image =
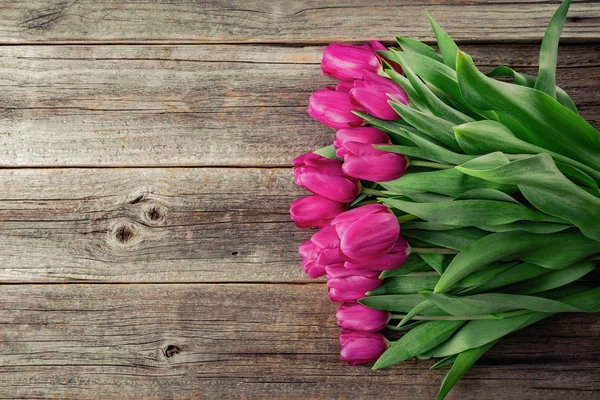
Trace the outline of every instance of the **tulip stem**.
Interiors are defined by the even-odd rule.
[[[437,247],[428,248],[418,247],[411,247],[410,251],[411,253],[415,253],[438,254],[458,254],[458,251],[450,249]]]
[[[361,192],[365,194],[374,195],[381,197],[387,197],[387,195],[382,191],[369,188],[362,187]]]
[[[398,222],[401,223],[409,221],[416,219],[420,218],[419,217],[411,214],[407,214],[399,217],[397,217]]]
[[[437,163],[436,162],[422,161],[410,160],[409,162],[409,166],[421,167],[425,167],[437,169],[451,169],[455,167],[453,165]]]

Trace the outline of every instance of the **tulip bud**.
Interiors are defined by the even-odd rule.
[[[333,78],[344,81],[362,78],[364,70],[375,73],[382,72],[382,64],[379,56],[368,46],[356,46],[345,44],[332,43],[324,49],[321,66],[324,74]]]
[[[337,267],[342,267],[344,261],[339,254],[339,239],[334,227],[330,226],[326,226],[312,235],[311,239],[304,241],[299,248],[299,253],[302,258],[302,265],[309,278],[315,278],[324,275],[328,266]]]
[[[382,256],[390,251],[398,241],[400,229],[397,219],[389,208],[380,204],[371,204],[349,210],[337,216],[331,223],[335,228],[340,240],[340,251],[344,259],[353,263],[364,263]]]
[[[311,192],[333,201],[341,203],[349,203],[360,194],[360,184],[357,179],[350,177],[343,173],[342,168],[342,163],[336,160],[323,157],[315,153],[307,153],[292,160],[295,166],[294,171],[294,178],[296,184],[305,188]]]
[[[341,360],[351,365],[355,365],[373,362],[377,360],[385,351],[388,348],[389,344],[385,337],[381,333],[376,333],[346,330],[342,330],[340,337],[341,352],[340,350]]]
[[[370,332],[376,332],[385,328],[390,319],[390,313],[386,311],[376,310],[358,303],[343,303],[338,309],[336,313],[337,323],[340,327],[354,330]]]
[[[336,85],[335,90],[341,92],[345,92],[349,93],[349,92],[354,86],[354,82],[352,81],[341,81]]]
[[[366,296],[366,292],[376,289],[381,285],[382,281],[379,277],[379,271],[361,270],[349,270],[339,266],[327,266],[325,270],[327,279],[328,293],[331,300],[335,302],[343,302],[356,301]]]
[[[369,46],[375,51],[379,51],[381,50],[385,51],[390,50],[378,41],[372,40],[369,42]],[[386,58],[385,57],[386,60],[392,67],[395,71],[403,75],[403,71],[401,66],[397,63]]]
[[[354,128],[352,129],[343,129],[338,131],[334,140],[334,146],[336,149],[336,155],[344,159],[342,170],[348,175],[360,179],[368,180],[374,182],[384,182],[394,180],[400,178],[404,173],[408,166],[408,158],[404,155],[388,152],[374,148],[373,144],[390,144],[389,138],[385,133],[374,128]]]
[[[300,228],[315,227],[320,228],[329,224],[332,219],[347,209],[347,204],[333,201],[317,195],[313,195],[300,198],[294,201],[290,205],[290,214],[296,226]]]
[[[381,256],[363,263],[354,263],[346,261],[344,264],[345,268],[353,270],[360,269],[364,269],[378,271],[389,270],[397,268],[405,263],[410,253],[410,246],[404,237],[400,236],[392,249],[387,253]]]
[[[353,110],[357,110],[357,107],[350,102],[350,97],[348,92],[344,91],[345,87],[341,86],[339,92],[330,86],[313,92],[309,100],[307,112],[314,119],[332,128],[337,129],[348,128],[354,126],[359,126],[364,124],[364,120],[360,117],[352,113]]]
[[[383,120],[395,120],[400,119],[398,115],[388,103],[390,99],[388,94],[404,104],[408,104],[408,98],[404,90],[399,86],[390,80],[365,70],[363,80],[356,80],[354,83],[354,88],[350,90],[350,97],[352,104],[356,105],[363,111]]]

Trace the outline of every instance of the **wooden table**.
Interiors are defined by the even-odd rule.
[[[324,45],[335,40],[358,43],[374,38],[389,42],[397,34],[433,41],[424,12],[429,10],[484,70],[503,62],[525,72],[536,72],[538,43],[557,2],[541,0],[483,1],[459,0],[387,1],[227,1],[7,0],[0,3],[0,235],[0,398],[158,398],[262,398],[433,399],[445,370],[429,371],[430,362],[411,361],[376,373],[365,367],[348,367],[339,361],[334,305],[327,300],[324,282],[307,281],[295,249],[311,232],[296,230],[287,212],[289,202],[303,193],[292,184],[290,161],[297,154],[328,144],[334,132],[313,121],[305,111],[310,92],[332,82],[320,74],[320,55]],[[507,338],[489,352],[454,390],[451,399],[595,399],[600,397],[600,316],[572,315],[552,318]],[[600,127],[600,2],[575,0],[563,37],[558,72],[558,83],[570,93],[585,118]]]

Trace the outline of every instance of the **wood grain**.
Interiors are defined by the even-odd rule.
[[[11,285],[2,287],[0,300],[0,398],[128,398],[132,399],[215,398],[286,398],[432,399],[446,370],[429,371],[430,361],[412,361],[381,371],[372,371],[366,367],[348,367],[339,361],[334,305],[328,302],[323,284],[293,285],[230,284],[226,285]],[[598,316],[564,315],[543,322],[503,339],[456,387],[450,399],[595,399],[600,391],[597,338],[600,322]]]
[[[304,191],[294,186],[290,169],[253,169],[205,168],[167,169],[142,168],[132,169],[0,169],[0,282],[93,281],[140,282],[290,281],[306,279],[300,265],[296,247],[312,233],[295,228],[288,214],[289,203]]]
[[[543,0],[455,0],[447,1],[431,0],[411,1],[383,0],[371,5],[359,0],[315,1],[310,0],[292,1],[242,1],[222,0],[193,2],[180,0],[156,1],[83,0],[65,1],[39,0],[27,1],[10,0],[1,2],[0,39],[1,43],[44,43],[115,42],[119,43],[146,42],[158,43],[171,42],[206,43],[322,43],[334,41],[363,41],[373,39],[388,39],[398,34],[428,40],[434,39],[425,14],[429,11],[455,39],[473,41],[523,41],[540,40],[546,25],[559,2]],[[583,0],[573,2],[563,37],[567,40],[597,40],[600,36],[600,3],[593,1]]]
[[[334,131],[312,120],[305,112],[310,92],[334,81],[321,75],[319,65],[322,47],[248,46],[140,46],[4,46],[0,50],[0,166],[204,166],[288,166],[296,155],[329,144]],[[600,78],[600,45],[570,45],[561,47],[557,81],[572,95],[583,117],[600,127]],[[522,71],[536,73],[538,46],[524,45],[466,45],[460,47],[471,54],[485,71],[499,64],[509,64]]]

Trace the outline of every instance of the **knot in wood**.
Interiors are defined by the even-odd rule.
[[[125,244],[131,241],[135,235],[135,233],[131,227],[127,225],[121,225],[116,228],[115,236],[118,243]]]
[[[162,208],[158,205],[154,204],[150,204],[145,208],[144,215],[145,219],[151,224],[157,224],[163,221],[165,217],[165,213]]]
[[[177,354],[181,352],[181,350],[178,346],[172,345],[168,345],[164,351],[165,356],[168,358],[170,358]]]

